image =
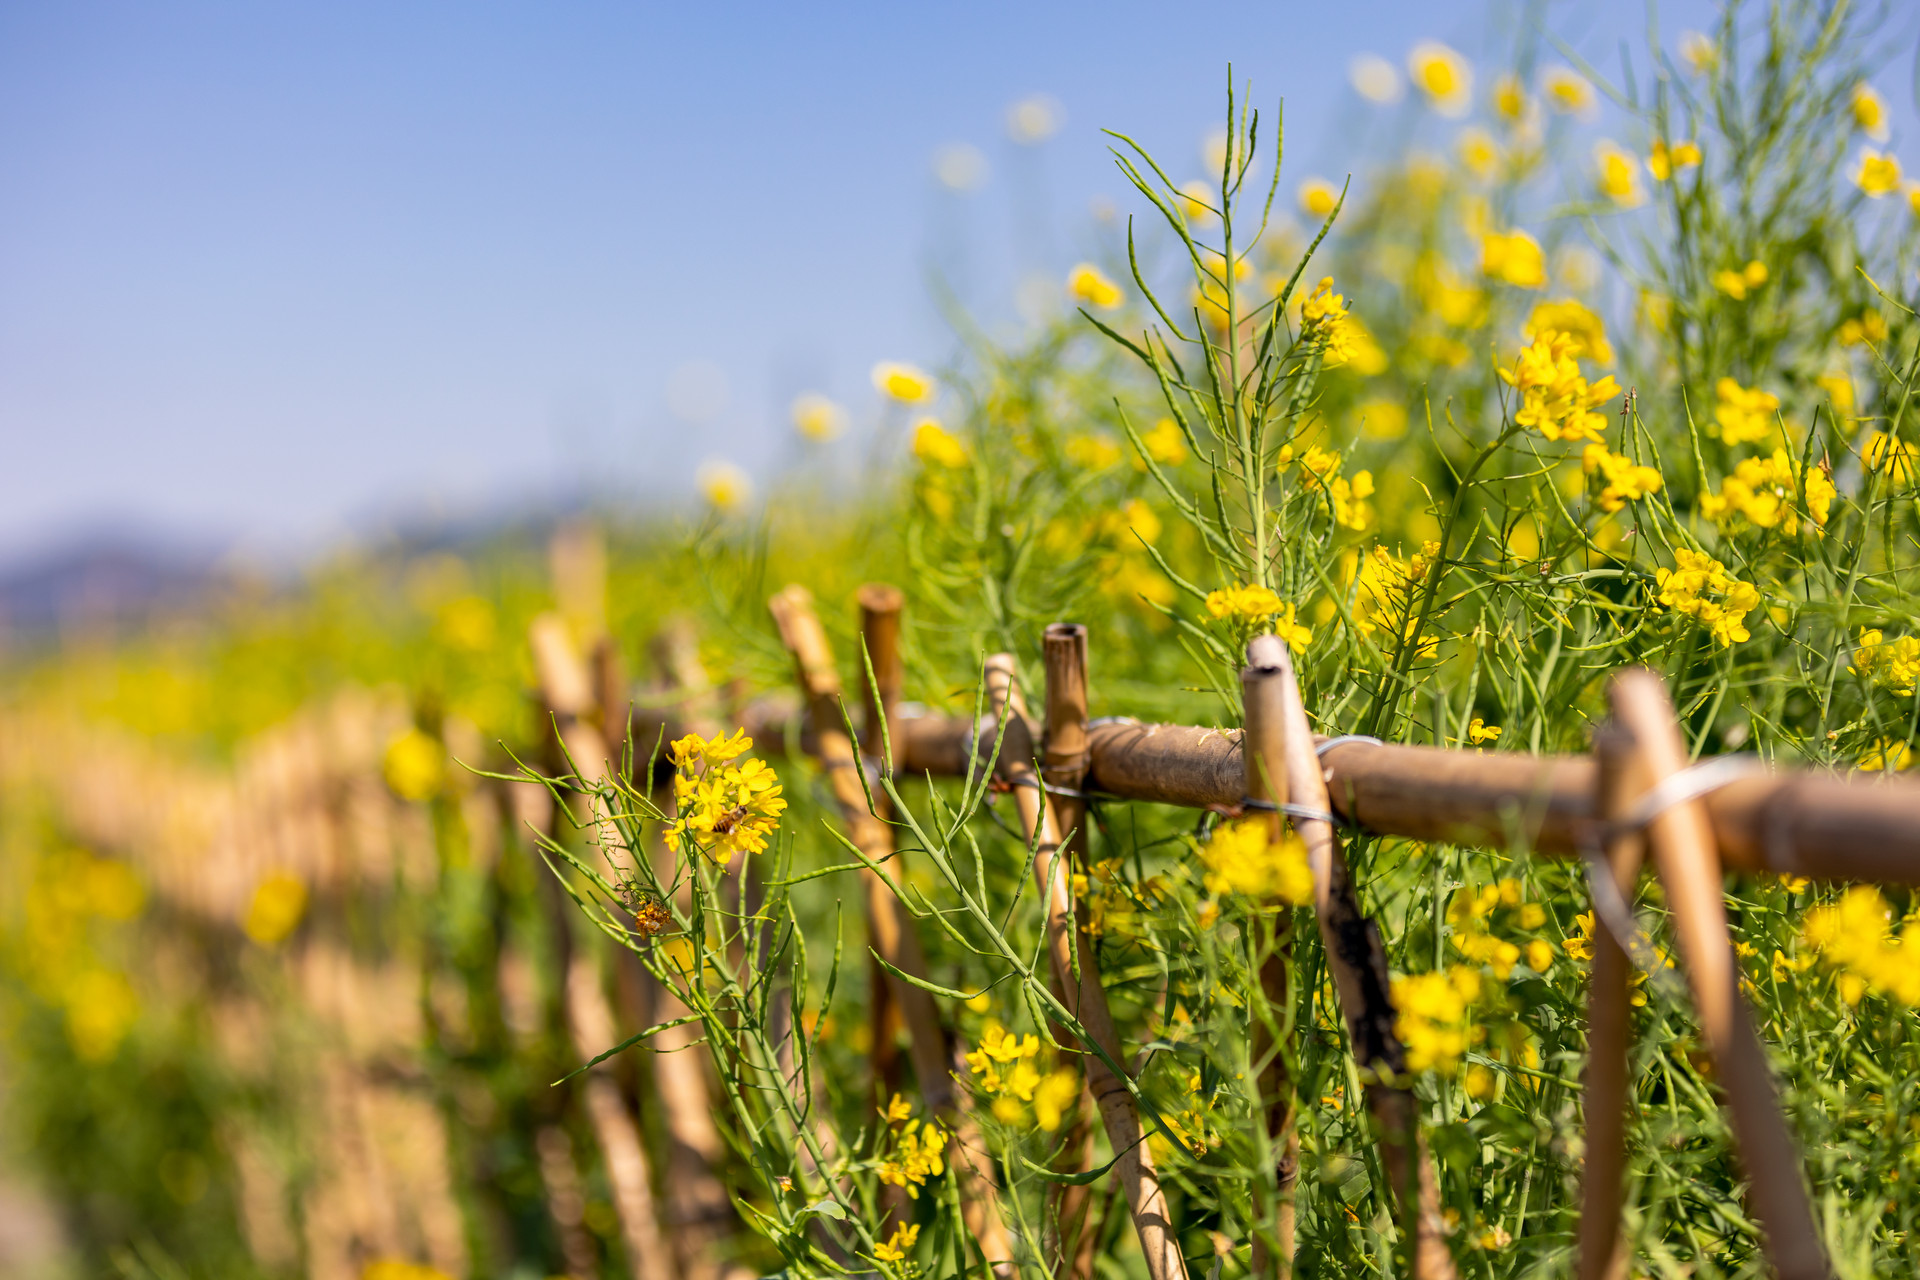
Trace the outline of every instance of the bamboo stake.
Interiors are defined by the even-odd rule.
[[[1254,1231],[1250,1272],[1255,1277],[1290,1276],[1295,1252],[1295,1191],[1299,1159],[1295,1090],[1281,1041],[1293,1004],[1290,978],[1292,966],[1292,910],[1284,904],[1273,912],[1274,930],[1271,949],[1259,968],[1262,993],[1274,1018],[1280,1023],[1279,1032],[1258,1020],[1251,1028],[1252,1061],[1258,1066],[1256,1105],[1262,1110],[1275,1180],[1273,1203],[1255,1211],[1267,1229]],[[1246,796],[1279,804],[1288,800],[1284,745],[1287,731],[1282,682],[1264,668],[1250,666],[1242,670]],[[1277,808],[1265,817],[1269,841],[1278,846],[1284,837],[1284,817]],[[1256,1206],[1264,1199],[1264,1187],[1255,1185]]]
[[[1626,1124],[1629,1101],[1629,1052],[1631,1040],[1629,995],[1630,961],[1611,930],[1598,923],[1590,932],[1593,938],[1588,1001],[1588,1059],[1583,1106],[1585,1141],[1579,1238],[1579,1280],[1624,1280],[1631,1258],[1622,1241],[1620,1227],[1627,1169]],[[1631,807],[1632,797],[1645,787],[1631,739],[1616,729],[1604,728],[1595,734],[1596,811],[1609,821],[1623,817]],[[1616,836],[1605,850],[1608,870],[1622,898],[1630,903],[1644,853],[1644,841],[1637,831]]]
[[[897,588],[883,584],[867,584],[858,591],[863,644],[874,679],[861,679],[865,714],[861,730],[861,756],[868,761],[877,761],[889,739],[904,676],[898,643],[903,597]],[[883,1101],[899,1090],[903,1065],[897,1040],[903,1025],[901,1006],[892,998],[891,985],[877,958],[868,956],[870,1062],[879,1098]],[[875,790],[871,797],[878,817],[889,817],[886,794]],[[904,1212],[906,1200],[903,1189],[893,1188],[896,1211]],[[890,772],[897,757],[897,747],[894,756],[882,766]]]
[[[907,1027],[911,1060],[927,1106],[950,1125],[949,1160],[958,1182],[964,1223],[995,1272],[1012,1277],[1012,1251],[997,1209],[997,1188],[966,1094],[953,1089],[951,1057],[946,1035],[929,991],[889,975],[885,984]],[[816,754],[834,794],[851,841],[875,863],[894,857],[891,829],[869,810],[854,744],[844,728],[840,676],[807,590],[794,584],[772,597],[768,603],[784,643],[795,658],[798,680],[810,712]],[[926,962],[912,917],[871,868],[862,870],[870,943],[882,958],[904,974],[925,978]]]
[[[1731,1111],[1733,1128],[1751,1184],[1750,1195],[1776,1269],[1785,1280],[1830,1280],[1833,1272],[1818,1234],[1804,1182],[1797,1147],[1783,1116],[1766,1056],[1738,987],[1739,969],[1727,927],[1721,878],[1712,831],[1697,800],[1669,806],[1649,823],[1647,838],[1666,897],[1708,1047]],[[1655,786],[1688,765],[1687,752],[1664,685],[1654,673],[1640,668],[1616,674],[1608,690],[1614,717],[1632,739],[1649,784]]]
[[[1013,656],[999,653],[986,660],[986,691],[997,721],[1005,724],[998,767],[1001,777],[1010,784],[1026,837],[1036,848],[1034,876],[1046,904],[1046,936],[1054,980],[1095,1046],[1117,1065],[1126,1061],[1099,976],[1095,948],[1080,944],[1077,976],[1073,970],[1077,920],[1069,892],[1067,867],[1056,865],[1060,834],[1052,808],[1032,765],[1036,753],[1030,727],[1017,705]],[[1131,1092],[1098,1055],[1091,1053],[1083,1058],[1088,1080],[1116,1158],[1113,1173],[1126,1196],[1150,1280],[1186,1280],[1187,1273],[1177,1238],[1172,1232],[1168,1207]]]
[[[1384,947],[1377,925],[1361,913],[1348,866],[1331,822],[1294,816],[1294,825],[1307,847],[1315,884],[1315,912],[1355,1058],[1362,1071],[1367,1105],[1378,1127],[1383,1166],[1411,1238],[1412,1274],[1419,1280],[1450,1280],[1456,1274],[1439,1211],[1436,1178],[1418,1128],[1418,1107],[1406,1075],[1404,1049],[1397,1037]],[[1258,689],[1258,701],[1278,712],[1285,786],[1292,803],[1315,810],[1329,809],[1328,786],[1315,747],[1286,644],[1270,636],[1257,638],[1250,647],[1248,679],[1278,684],[1279,696]]]
[[[1056,829],[1065,833],[1069,865],[1079,874],[1091,876],[1086,803],[1078,794],[1090,761],[1087,736],[1088,702],[1088,630],[1076,623],[1049,624],[1042,637],[1045,692],[1041,777],[1051,789]],[[1092,1201],[1091,1185],[1058,1182],[1048,1188],[1050,1217],[1058,1237],[1053,1271],[1079,1280],[1092,1280],[1096,1240],[1087,1223]],[[1092,1167],[1098,1111],[1086,1072],[1081,1072],[1082,1086],[1062,1144],[1059,1171],[1080,1174]],[[1083,932],[1088,927],[1088,908],[1083,900],[1076,904],[1076,922]],[[1009,692],[1017,706],[1017,686]],[[1065,991],[1055,992],[1067,1004]]]

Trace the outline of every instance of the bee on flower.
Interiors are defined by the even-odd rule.
[[[720,865],[728,864],[736,854],[763,852],[786,806],[776,774],[765,762],[755,759],[739,760],[753,745],[742,729],[730,735],[722,734],[708,741],[693,733],[672,743],[669,755],[677,769],[674,787],[678,816],[671,830],[681,840]]]

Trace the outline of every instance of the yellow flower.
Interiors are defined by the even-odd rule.
[[[1885,432],[1875,432],[1866,440],[1862,449],[1862,461],[1869,471],[1885,470],[1890,480],[1899,483],[1910,483],[1914,477],[1916,457],[1920,455],[1915,446],[1907,442],[1893,440]]]
[[[1835,413],[1843,416],[1851,414],[1857,408],[1851,376],[1844,370],[1833,370],[1815,377],[1814,381],[1827,395]]]
[[[703,496],[712,507],[723,513],[732,513],[743,507],[751,497],[752,485],[745,472],[729,462],[713,460],[703,464],[696,473],[696,482]]]
[[[1631,154],[1607,140],[1596,145],[1594,153],[1598,186],[1601,192],[1618,206],[1624,208],[1635,207],[1644,202],[1645,197],[1639,183],[1640,162]]]
[[[930,418],[920,421],[915,428],[912,447],[914,454],[923,461],[947,468],[957,468],[967,464],[968,454],[963,444],[943,428],[937,420]]]
[[[1221,824],[1198,852],[1205,870],[1204,881],[1207,892],[1217,898],[1236,893],[1258,900],[1279,900],[1295,905],[1307,905],[1313,901],[1314,884],[1303,841],[1289,830],[1278,843],[1270,840],[1267,820],[1263,817],[1251,817]]]
[[[430,799],[440,791],[445,774],[446,751],[441,742],[417,728],[411,728],[393,738],[388,747],[383,762],[383,773],[390,790],[403,799],[419,803]]]
[[[1699,499],[1701,514],[1723,525],[1738,516],[1756,528],[1768,529],[1779,527],[1789,536],[1797,532],[1798,522],[1793,508],[1796,486],[1791,459],[1783,448],[1776,449],[1771,457],[1751,457],[1743,459],[1736,465],[1734,474],[1722,480],[1720,494],[1702,494]]]
[[[1870,772],[1895,772],[1910,769],[1912,762],[1912,751],[1906,742],[1882,738],[1875,741],[1868,751],[1858,762],[1860,769]]]
[[[1495,109],[1502,118],[1510,122],[1516,122],[1527,116],[1530,103],[1519,79],[1511,75],[1503,75],[1496,84],[1494,95]]]
[[[1542,939],[1535,939],[1527,944],[1526,954],[1528,967],[1543,975],[1553,963],[1553,949],[1551,944]]]
[[[257,885],[242,922],[243,930],[251,940],[263,946],[273,947],[292,933],[304,916],[308,900],[308,891],[303,881],[285,871],[270,874]]]
[[[1838,493],[1824,465],[1810,467],[1804,478],[1803,500],[1808,513],[1816,525],[1825,526],[1828,521],[1832,502]]]
[[[1765,264],[1757,260],[1752,260],[1744,268],[1716,271],[1711,278],[1716,289],[1736,301],[1742,301],[1767,282],[1770,273]]]
[[[1494,139],[1484,130],[1472,127],[1461,134],[1458,145],[1458,154],[1463,165],[1476,177],[1484,180],[1493,174],[1499,162],[1499,152]]]
[[[1465,114],[1471,103],[1473,76],[1471,67],[1458,52],[1436,41],[1423,41],[1415,46],[1409,56],[1408,63],[1411,81],[1427,96],[1432,106],[1444,115],[1456,117]]]
[[[1716,384],[1716,403],[1714,423],[1708,430],[1730,446],[1760,441],[1772,434],[1775,414],[1781,405],[1778,396],[1753,388],[1744,388],[1730,377],[1721,377]]]
[[[1568,936],[1565,943],[1565,950],[1570,959],[1581,962],[1589,962],[1592,957],[1592,947],[1595,923],[1593,912],[1580,913],[1575,918],[1575,928]]]
[[[876,1245],[873,1257],[879,1262],[901,1262],[906,1259],[908,1251],[915,1247],[920,1229],[919,1224],[900,1224],[894,1231],[889,1239]]]
[[[882,1184],[897,1186],[908,1190],[910,1198],[917,1199],[921,1187],[929,1177],[937,1177],[945,1170],[944,1157],[949,1135],[936,1123],[910,1119],[897,1131],[889,1129],[890,1151],[879,1163],[877,1175]]]
[[[1324,220],[1331,214],[1338,203],[1340,192],[1331,182],[1317,176],[1310,177],[1301,183],[1297,190],[1297,197],[1301,210],[1313,218]]]
[[[1036,1122],[1044,1132],[1052,1133],[1058,1130],[1071,1109],[1078,1101],[1082,1088],[1078,1074],[1070,1068],[1060,1067],[1049,1074],[1033,1092],[1032,1102]]]
[[[1670,298],[1643,288],[1639,293],[1636,310],[1639,317],[1655,332],[1665,335],[1671,333],[1672,303]]]
[[[1657,569],[1658,602],[1708,628],[1720,648],[1750,639],[1750,634],[1742,623],[1746,614],[1759,604],[1758,588],[1731,577],[1721,563],[1704,554],[1681,548],[1675,550],[1676,569]]]
[[[1214,618],[1248,622],[1257,621],[1280,612],[1283,604],[1271,589],[1255,585],[1237,585],[1233,587],[1210,592],[1205,602],[1207,610]]]
[[[887,1106],[881,1112],[883,1120],[889,1126],[903,1123],[911,1117],[911,1107],[901,1095],[896,1092],[892,1096]]]
[[[450,1280],[446,1273],[432,1266],[396,1258],[386,1258],[369,1262],[361,1272],[360,1280]]]
[[[1178,466],[1187,460],[1189,453],[1184,435],[1172,418],[1162,418],[1150,429],[1141,435],[1141,442],[1145,447],[1147,455],[1155,462],[1165,466]],[[1136,469],[1145,470],[1145,463],[1136,459]]]
[[[1719,53],[1716,43],[1708,36],[1698,31],[1686,31],[1680,38],[1679,51],[1683,60],[1694,75],[1704,75],[1716,68],[1719,61]]]
[[[1353,624],[1363,636],[1384,628],[1415,647],[1421,656],[1430,655],[1439,643],[1431,635],[1414,640],[1413,631],[1418,620],[1414,608],[1414,589],[1423,582],[1440,550],[1438,542],[1424,542],[1420,554],[1404,561],[1379,545],[1346,567],[1346,578],[1354,587]]]
[[[1547,282],[1544,252],[1536,239],[1521,229],[1506,233],[1488,232],[1481,237],[1482,274],[1521,288],[1543,289]]]
[[[1393,980],[1390,997],[1397,1011],[1396,1030],[1406,1050],[1408,1070],[1452,1072],[1466,1051],[1469,1040],[1467,1023],[1469,1006],[1479,997],[1482,983],[1478,970],[1467,966],[1455,966],[1445,973],[1433,972]]]
[[[919,403],[930,399],[934,391],[934,383],[930,376],[913,365],[897,362],[879,362],[872,368],[871,376],[874,387],[888,398],[904,403]]]
[[[1349,311],[1343,295],[1332,292],[1333,279],[1326,276],[1301,303],[1302,341],[1322,347],[1324,366],[1332,368],[1352,362],[1364,374],[1374,363],[1371,355],[1379,349],[1365,328]]]
[[[1581,338],[1555,330],[1543,330],[1522,351],[1512,371],[1500,369],[1501,378],[1522,393],[1522,406],[1513,419],[1518,426],[1536,428],[1547,440],[1598,440],[1607,422],[1595,409],[1620,393],[1611,374],[1591,385],[1581,373],[1573,351],[1582,346]]]
[[[1911,696],[1920,677],[1920,638],[1905,636],[1886,642],[1880,629],[1862,629],[1849,671],[1904,696]]]
[[[752,744],[741,729],[729,737],[725,734],[705,742],[695,735],[677,741],[671,750],[677,769],[674,788],[677,813],[671,832],[720,865],[728,864],[736,854],[763,852],[786,806],[776,774],[763,760],[749,759],[734,763]]]
[[[1606,336],[1603,322],[1599,316],[1576,299],[1568,298],[1535,305],[1523,329],[1523,336],[1530,341],[1547,330],[1555,330],[1576,340],[1568,352],[1577,359],[1589,359],[1602,364],[1614,362],[1615,354]]]
[[[1492,1070],[1482,1064],[1474,1064],[1468,1068],[1465,1076],[1464,1087],[1469,1096],[1481,1101],[1491,1100],[1496,1093],[1497,1079]]]
[[[1468,729],[1468,737],[1470,742],[1476,745],[1497,740],[1503,731],[1499,726],[1487,726],[1481,717],[1475,716],[1470,722]]]
[[[790,410],[793,423],[797,431],[806,439],[817,442],[824,442],[834,439],[844,431],[846,424],[845,410],[829,398],[816,392],[807,392],[795,398]]]
[[[1542,80],[1544,95],[1553,109],[1562,113],[1584,115],[1591,112],[1595,103],[1595,93],[1589,81],[1569,67],[1557,67],[1548,71]]]
[[[1203,227],[1209,224],[1215,216],[1212,203],[1218,196],[1218,191],[1201,180],[1191,180],[1181,187],[1181,201],[1187,221],[1197,226]]]
[[[1861,81],[1854,86],[1851,95],[1850,106],[1856,128],[1874,140],[1885,143],[1889,135],[1889,116],[1884,100],[1871,86]]]
[[[1649,170],[1656,181],[1667,182],[1675,171],[1700,165],[1703,158],[1699,147],[1691,141],[1669,143],[1663,140],[1655,140],[1647,164]]]
[[[1068,276],[1067,289],[1070,296],[1097,309],[1110,310],[1120,306],[1124,296],[1120,287],[1091,263],[1082,262],[1074,267]]]
[[[1351,412],[1364,434],[1379,439],[1397,439],[1405,434],[1410,418],[1404,404],[1397,400],[1376,397],[1362,402]]]
[[[1589,444],[1582,452],[1582,470],[1587,475],[1603,475],[1605,483],[1598,500],[1602,510],[1610,513],[1619,511],[1626,502],[1639,500],[1662,488],[1663,479],[1656,468],[1635,464],[1625,456],[1611,452],[1602,444]]]
[[[1860,167],[1855,177],[1855,183],[1868,198],[1878,198],[1899,189],[1901,179],[1901,169],[1897,158],[1890,154],[1884,155],[1870,148],[1862,151],[1860,159]]]
[[[1844,346],[1877,346],[1886,340],[1888,333],[1886,321],[1878,312],[1869,309],[1843,321],[1836,332],[1837,340]]]
[[[1849,1005],[1856,1004],[1868,991],[1891,996],[1908,1005],[1920,1004],[1920,923],[1905,921],[1898,937],[1889,936],[1889,905],[1875,887],[1863,885],[1850,888],[1838,902],[1810,910],[1803,925],[1802,939],[1829,968],[1839,969],[1839,992]]]

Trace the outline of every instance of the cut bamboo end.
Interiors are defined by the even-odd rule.
[[[904,594],[889,584],[872,583],[862,586],[857,595],[861,616],[862,635],[873,676],[870,682],[860,673],[865,707],[862,748],[867,757],[878,757],[884,742],[891,742],[891,759],[886,762],[890,771],[900,763],[905,744],[897,738],[897,708],[904,681],[904,668],[899,645]]]
[[[1738,986],[1739,971],[1726,920],[1720,865],[1705,804],[1696,798],[1672,805],[1652,819],[1645,832],[1665,893],[1702,1027],[1731,1111],[1735,1134],[1749,1178],[1751,1200],[1777,1271],[1788,1280],[1829,1280],[1833,1273],[1813,1217],[1796,1144],[1786,1124],[1767,1059]],[[1688,765],[1688,753],[1664,683],[1652,672],[1638,668],[1617,674],[1608,687],[1615,720],[1630,737],[1647,785],[1656,786]]]
[[[1046,696],[1043,764],[1050,784],[1077,789],[1090,761],[1089,741],[1087,732],[1088,682],[1088,631],[1083,625],[1058,622],[1047,627],[1042,638]]]
[[[829,642],[815,611],[812,594],[805,588],[793,583],[769,599],[769,607],[783,642],[795,659],[803,692],[811,699],[837,698],[842,690],[841,676],[832,658]]]
[[[529,638],[542,699],[551,711],[562,716],[584,716],[594,707],[594,685],[566,622],[558,613],[539,614],[530,624]]]

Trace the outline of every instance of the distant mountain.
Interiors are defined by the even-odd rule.
[[[217,550],[187,547],[164,538],[122,532],[96,532],[65,541],[0,565],[0,627],[18,637],[31,638],[65,630],[119,630],[160,612],[187,606],[204,596],[221,578]]]

